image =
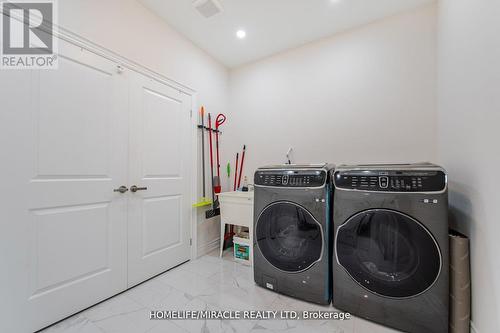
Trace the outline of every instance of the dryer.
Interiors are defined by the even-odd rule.
[[[329,262],[331,255],[330,237],[331,229],[331,184],[330,177],[333,166],[328,164],[319,164],[315,165],[283,165],[263,167],[256,171],[254,181],[255,187],[254,204],[254,279],[258,285],[276,292],[319,304],[329,304],[331,299],[331,274]]]
[[[332,178],[335,187],[334,210],[334,260],[332,264],[333,282],[333,307],[381,324],[408,332],[448,332],[449,275],[448,270],[448,223],[447,176],[444,169],[435,165],[425,163],[406,165],[373,165],[341,166],[336,169]]]

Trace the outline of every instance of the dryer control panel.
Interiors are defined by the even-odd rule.
[[[446,187],[446,174],[441,171],[433,171],[417,170],[413,171],[381,170],[353,170],[351,171],[337,171],[334,175],[334,182],[336,187],[342,189],[373,191],[390,192],[436,192],[443,191]]]
[[[259,170],[255,173],[254,184],[258,186],[287,187],[321,187],[326,183],[327,173],[325,170]]]

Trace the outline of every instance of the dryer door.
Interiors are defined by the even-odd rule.
[[[381,209],[374,209],[361,212],[353,216],[338,228],[335,240],[335,246],[338,263],[362,286],[372,292],[382,296],[401,298],[416,296],[431,287],[439,275],[442,264],[440,250],[434,238],[422,224],[408,215],[396,211]]]
[[[303,207],[291,202],[276,202],[266,207],[259,216],[256,226],[255,231],[257,245],[260,251],[269,263],[281,270],[288,272],[299,272],[309,268],[322,257],[323,245],[323,231],[319,222]]]

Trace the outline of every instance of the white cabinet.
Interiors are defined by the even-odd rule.
[[[254,205],[253,198],[254,191],[248,192],[227,192],[219,194],[221,217],[221,228],[220,233],[221,233],[220,256],[222,256],[223,251],[225,228],[226,224],[242,226],[249,228],[250,246],[250,260],[253,261],[253,209]]]
[[[107,298],[190,258],[191,135],[193,128],[190,117],[191,97],[169,86],[129,70],[118,71],[116,63],[61,40],[59,44],[59,70],[19,71],[0,75],[1,99],[17,101],[6,103],[8,118],[0,123],[0,132],[15,134],[4,152],[13,157],[3,161],[4,188],[11,194],[4,202],[8,205],[8,222],[1,230],[11,238],[6,262],[16,263],[9,272],[12,276],[9,285],[16,310],[8,319],[16,323],[18,332],[35,331]],[[131,185],[148,188],[142,191],[130,192]],[[115,192],[121,185],[129,188],[125,193]]]

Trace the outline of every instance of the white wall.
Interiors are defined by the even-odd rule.
[[[160,19],[133,0],[60,0],[60,23],[64,27],[196,90],[200,101],[213,113],[232,111],[223,139],[223,166],[244,143],[248,146],[245,174],[251,176],[255,168],[263,164],[284,162],[284,154],[290,145],[295,147],[295,162],[331,161],[336,162],[396,162],[439,159],[450,172],[450,198],[454,225],[471,237],[473,284],[473,320],[479,333],[500,331],[500,286],[500,262],[496,256],[500,251],[500,214],[494,208],[498,200],[496,182],[489,181],[484,175],[500,164],[500,155],[495,149],[500,139],[497,128],[500,123],[500,38],[500,3],[495,0],[441,0],[439,14],[439,122],[436,128],[435,36],[436,13],[433,5],[377,22],[231,71],[231,94],[230,109],[226,106],[228,83],[226,69],[174,31]],[[202,246],[218,235],[216,222],[200,223]]]
[[[236,154],[243,144],[247,144],[247,161],[245,173],[253,181],[253,172],[257,167],[267,164],[285,162],[285,153],[291,145],[295,151],[294,162],[394,162],[435,161],[436,154],[436,6],[432,4],[352,30],[272,57],[243,67],[230,72],[230,108],[232,112],[231,124],[227,132],[231,139],[228,149]]]
[[[166,24],[163,20],[134,0],[65,0],[59,2],[59,24],[66,29],[115,52],[195,90],[197,94],[197,102],[201,105],[205,105],[209,112],[227,112],[228,74],[227,69]],[[204,248],[218,237],[218,219],[205,220],[203,212],[199,211],[198,222],[198,247]]]
[[[500,2],[496,0],[441,0],[439,10],[439,99],[438,106],[439,160],[448,169],[450,182],[450,201],[452,213],[452,224],[470,236],[471,246],[472,284],[472,321],[476,331],[481,333],[500,332],[500,213],[497,207],[499,203],[499,185],[497,169],[500,164],[500,154],[498,149],[500,141],[500,46]]]
[[[181,35],[168,25],[164,21],[135,0],[65,0],[59,2],[59,21],[61,26],[119,54],[133,60],[197,91],[199,102],[205,104],[210,109],[225,110],[227,98],[227,69]]]

